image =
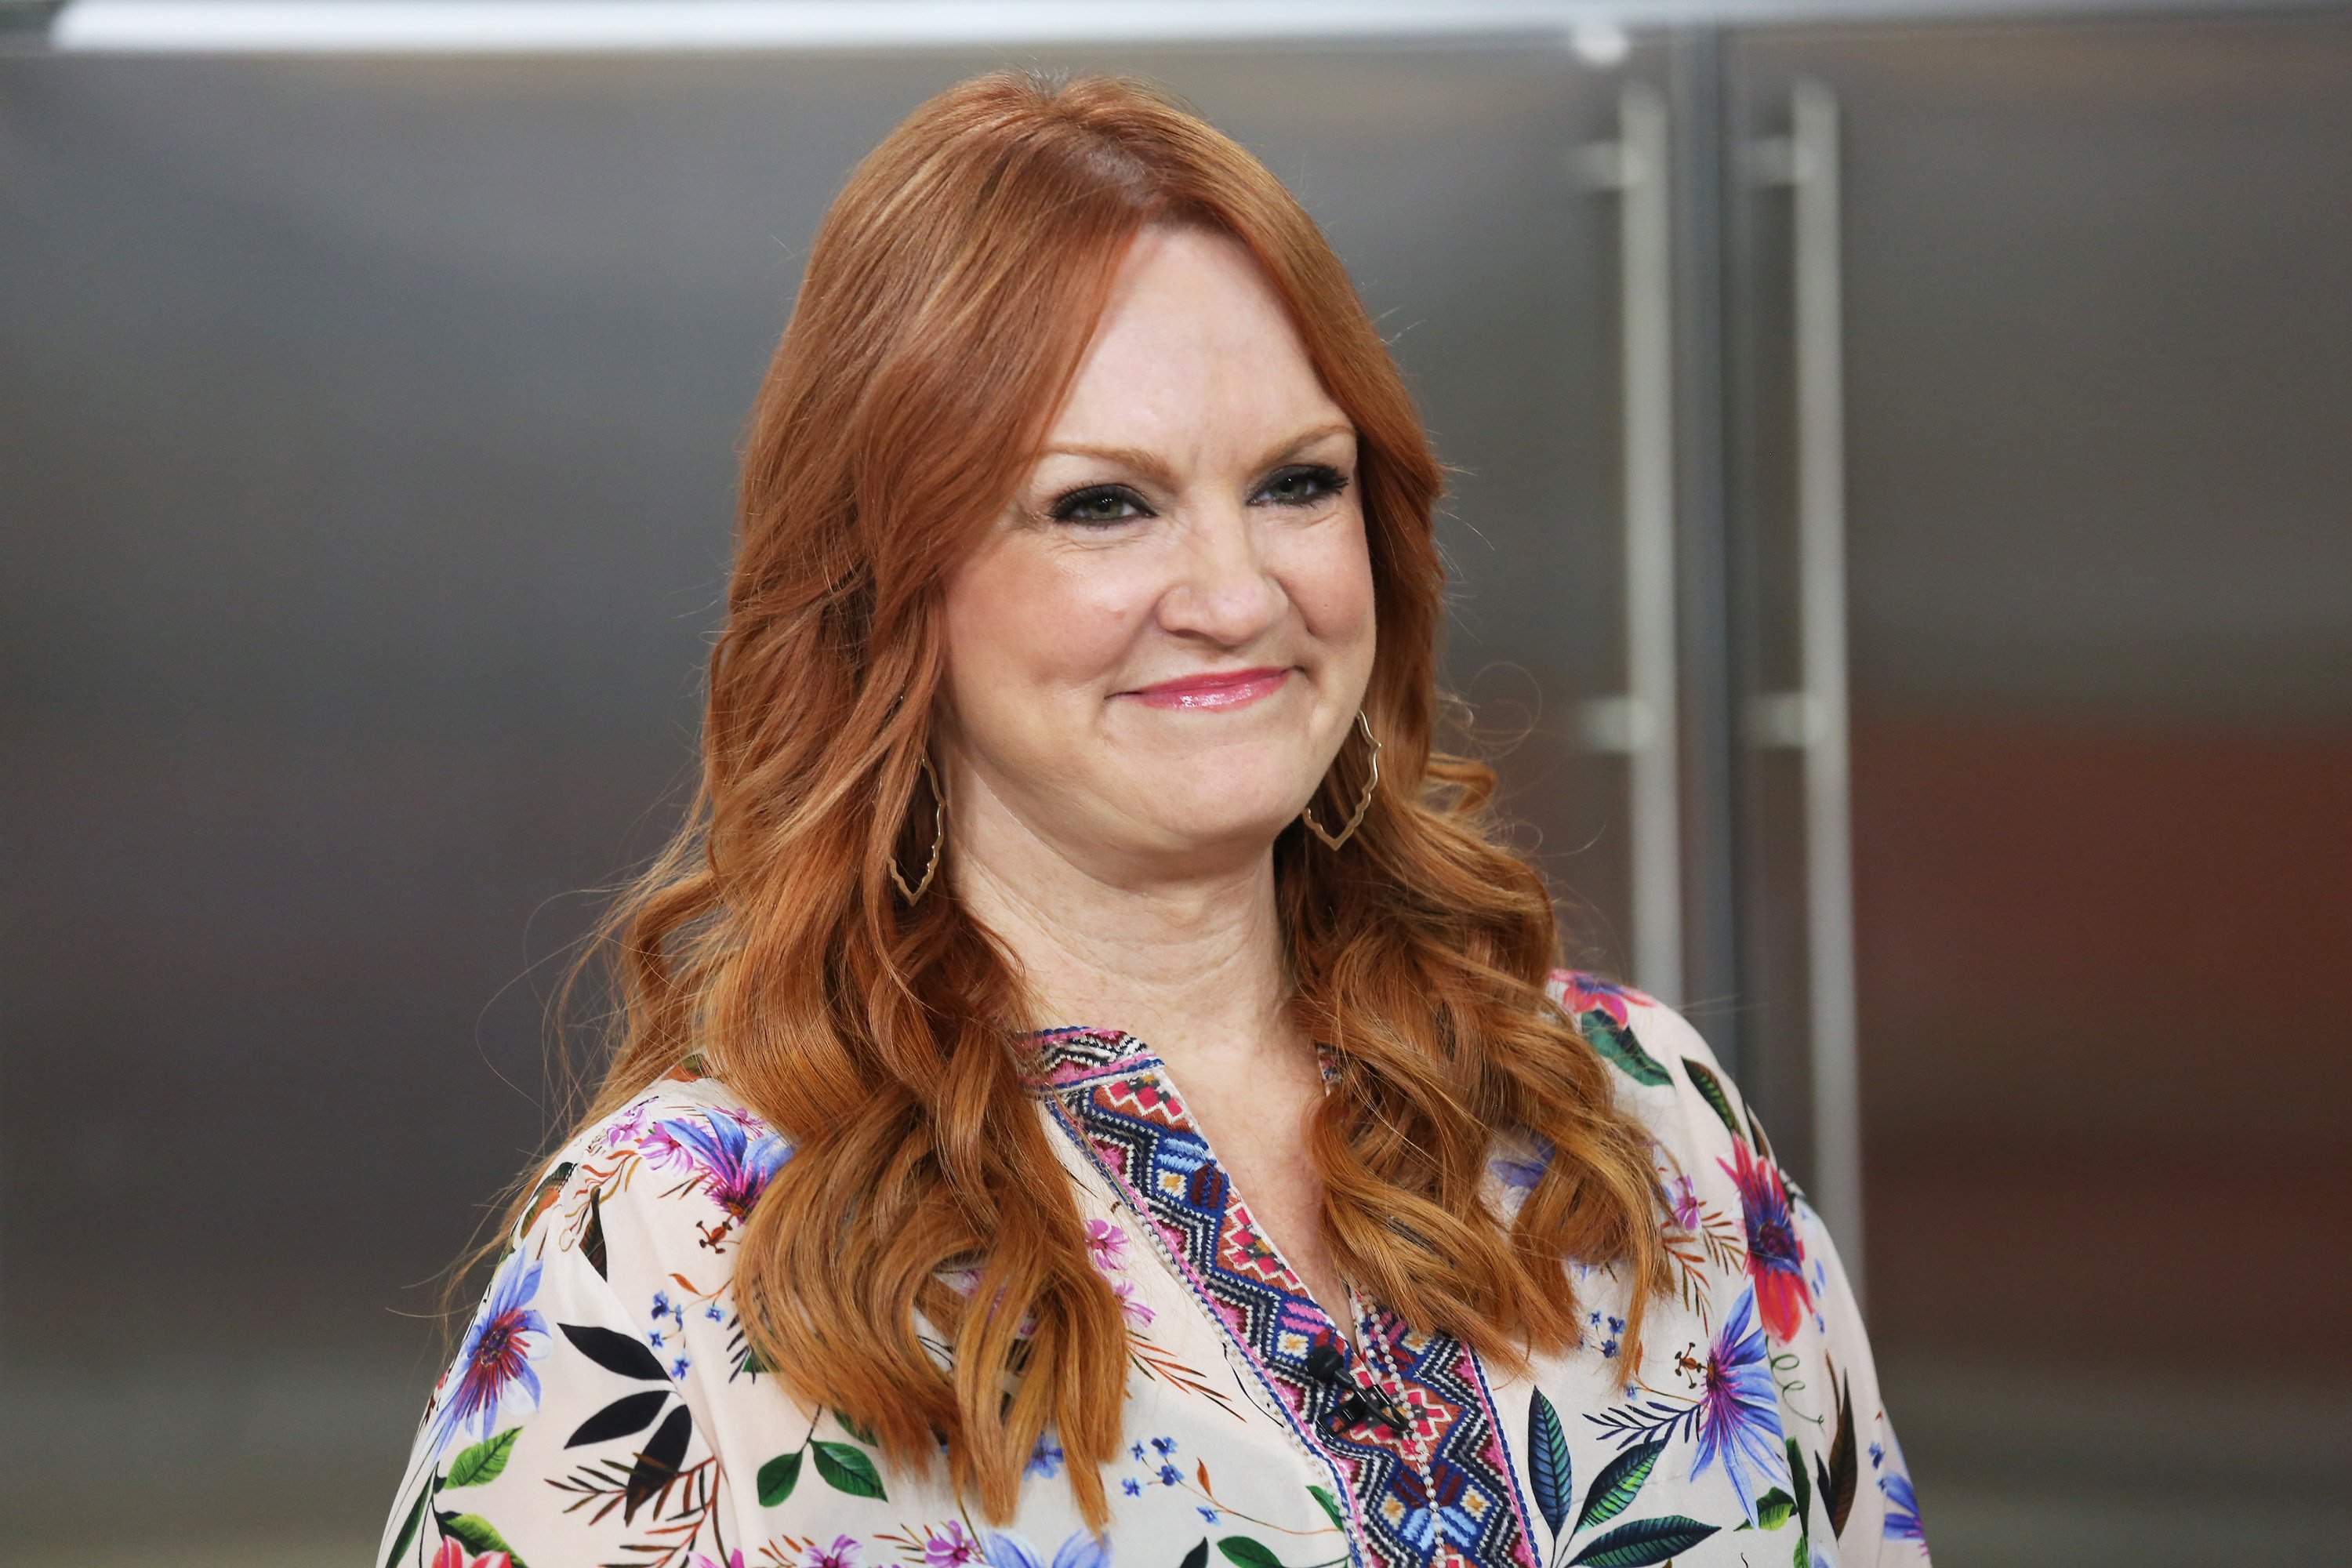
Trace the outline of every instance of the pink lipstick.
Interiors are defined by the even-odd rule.
[[[1286,668],[1265,667],[1234,671],[1225,671],[1171,679],[1124,694],[1157,708],[1219,711],[1245,706],[1277,691],[1292,672]]]

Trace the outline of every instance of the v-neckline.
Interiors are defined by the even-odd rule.
[[[1470,1346],[1444,1331],[1413,1330],[1383,1306],[1351,1294],[1352,1342],[1265,1236],[1192,1116],[1163,1059],[1141,1040],[1122,1031],[1075,1026],[1038,1032],[1032,1085],[1067,1139],[1138,1220],[1154,1249],[1236,1352],[1235,1369],[1256,1381],[1267,1405],[1332,1478],[1366,1548],[1359,1568],[1440,1568],[1450,1559],[1535,1568],[1528,1524],[1484,1369]]]
[[[1262,1225],[1195,1116],[1166,1059],[1147,1042],[1127,1031],[1089,1026],[1064,1026],[1032,1032],[1024,1037],[1035,1044],[1041,1066],[1027,1076],[1033,1088],[1056,1097],[1123,1075],[1149,1075],[1176,1131],[1196,1142],[1206,1164],[1223,1186],[1224,1213],[1238,1214],[1273,1281],[1299,1302],[1313,1309],[1344,1352],[1351,1373],[1362,1363],[1375,1330],[1374,1309],[1360,1296],[1352,1280],[1339,1278],[1348,1318],[1344,1321],[1308,1288],[1304,1278]],[[1328,1090],[1336,1068],[1328,1050],[1318,1043],[1318,1061]],[[1159,1219],[1147,1197],[1138,1217],[1157,1226]]]

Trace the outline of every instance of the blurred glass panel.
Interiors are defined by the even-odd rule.
[[[38,1563],[359,1561],[372,1545],[438,1353],[432,1280],[541,1135],[545,1004],[604,885],[659,842],[690,775],[698,675],[726,566],[735,438],[821,211],[856,159],[925,95],[1001,58],[979,55],[499,60],[0,58],[0,468],[8,564],[0,576],[0,1555]],[[1588,962],[1614,963],[1624,897],[1620,764],[1573,752],[1568,715],[1622,683],[1612,207],[1570,177],[1570,149],[1612,132],[1617,83],[1653,57],[1598,73],[1561,49],[1252,49],[1049,59],[1157,76],[1261,153],[1328,227],[1402,358],[1457,482],[1443,530],[1458,584],[1450,677],[1503,737],[1508,802],[1578,907]]]
[[[1785,132],[1793,83],[1823,81],[1842,104],[1855,851],[1872,1326],[1940,1565],[2340,1563],[2352,1558],[2352,1363],[2340,1327],[2351,1279],[2352,1152],[2341,1115],[2352,1085],[2352,21],[2340,11],[2273,19],[1832,29],[1751,35],[1735,44],[1732,122],[1751,137]],[[1752,188],[1735,200],[1747,689],[1793,685],[1787,195]],[[1758,748],[1743,768],[1752,1080],[1803,1158],[1801,871],[1793,756]]]

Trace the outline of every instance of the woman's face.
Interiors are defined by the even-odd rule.
[[[1030,836],[1090,873],[1122,883],[1210,870],[1260,855],[1308,800],[1355,721],[1376,646],[1372,581],[1359,496],[1355,432],[1320,383],[1279,300],[1246,251],[1232,238],[1191,229],[1152,229],[1132,247],[1074,385],[1012,505],[946,587],[949,721],[942,736],[954,823],[1000,809]]]

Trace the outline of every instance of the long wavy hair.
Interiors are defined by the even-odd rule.
[[[587,1120],[611,1112],[695,1052],[795,1148],[740,1232],[735,1297],[751,1342],[797,1396],[858,1419],[897,1463],[926,1465],[944,1436],[952,1483],[991,1521],[1009,1518],[1034,1445],[1051,1425],[1086,1518],[1107,1518],[1100,1467],[1118,1451],[1129,1362],[1122,1310],[1089,1261],[1076,1210],[1024,1079],[1024,990],[1013,962],[956,900],[949,877],[910,908],[891,889],[893,857],[921,866],[933,816],[920,766],[942,680],[940,588],[1009,500],[1074,378],[1129,244],[1150,225],[1196,225],[1238,239],[1284,300],[1314,367],[1355,428],[1380,634],[1365,708],[1383,742],[1381,786],[1357,835],[1336,855],[1291,828],[1272,847],[1297,1025],[1339,1063],[1308,1131],[1328,1243],[1341,1272],[1416,1327],[1449,1331],[1508,1366],[1580,1338],[1570,1261],[1613,1265],[1631,1288],[1633,1329],[1666,1277],[1647,1140],[1614,1103],[1609,1072],[1540,989],[1557,956],[1553,909],[1538,876],[1488,836],[1489,771],[1433,750],[1443,574],[1432,531],[1442,476],[1394,363],[1318,226],[1259,161],[1163,94],[1125,79],[1049,80],[1008,71],[965,81],[925,103],[859,165],[819,227],[797,302],[750,418],[726,623],[710,659],[701,786],[685,828],[611,914],[621,1038]],[[1550,1154],[1539,1181],[1507,1223],[1481,1196],[1495,1129],[1517,1128]],[[1361,748],[1347,746],[1318,793],[1325,820],[1344,820],[1365,783]]]

